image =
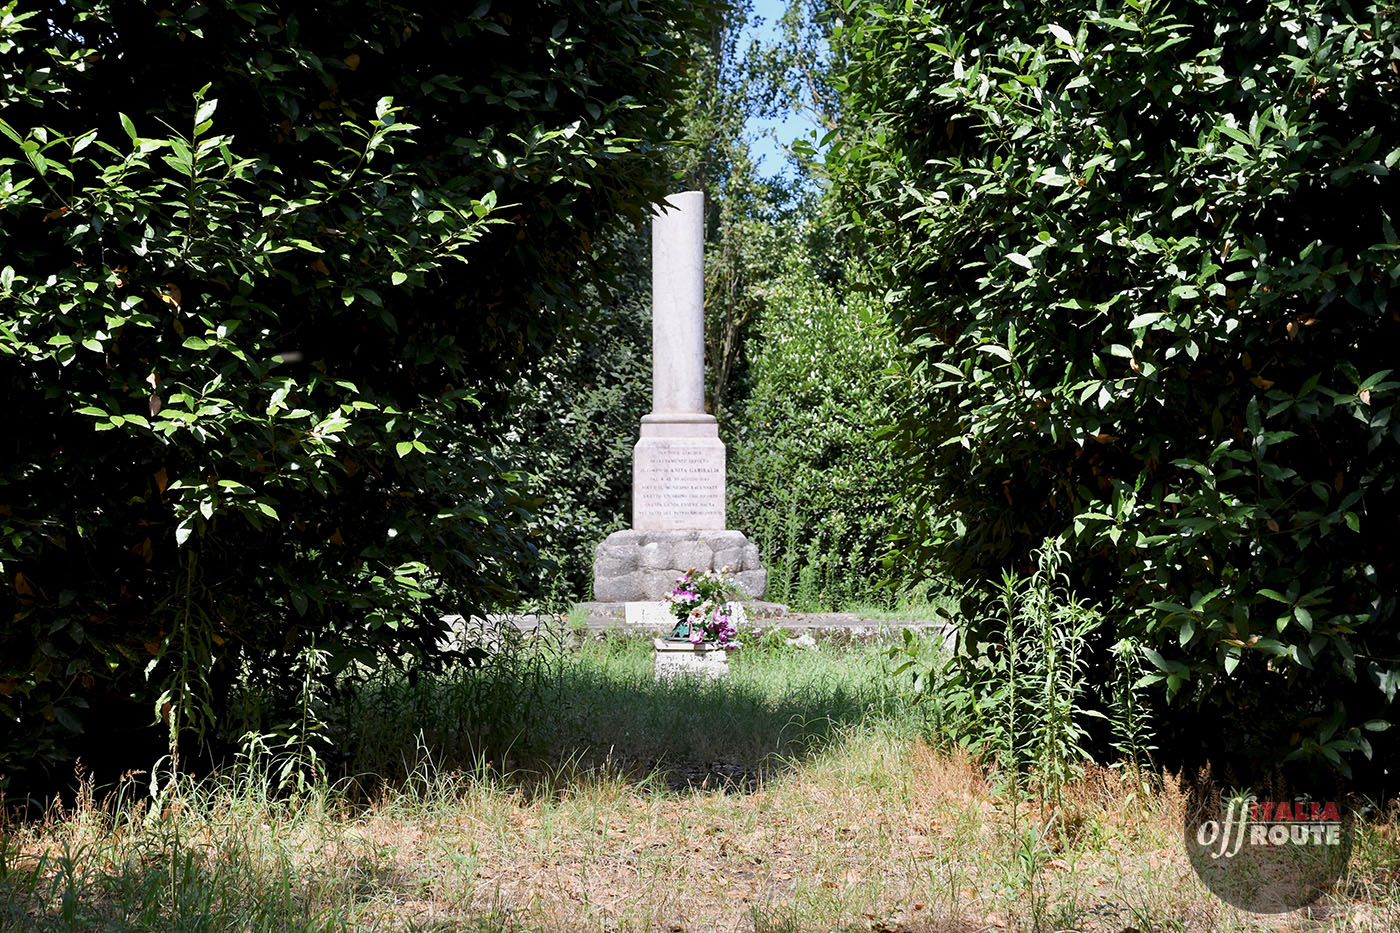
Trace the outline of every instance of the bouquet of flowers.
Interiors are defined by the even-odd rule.
[[[678,621],[670,636],[674,639],[685,639],[695,644],[713,640],[726,650],[741,647],[737,637],[737,624],[743,608],[732,601],[737,594],[737,586],[727,575],[728,567],[721,571],[688,572],[678,579],[672,591],[664,600]]]

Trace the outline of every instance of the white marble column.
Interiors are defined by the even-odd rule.
[[[653,414],[674,413],[704,414],[704,195],[699,190],[670,195],[661,213],[654,218],[652,232],[653,272]]]
[[[713,416],[704,412],[704,195],[700,190],[671,195],[653,221],[653,410],[642,419],[640,440],[634,449],[633,494],[633,528],[637,530],[708,530],[725,528],[725,451]]]

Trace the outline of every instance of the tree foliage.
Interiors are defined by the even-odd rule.
[[[1393,213],[1400,200],[1400,17],[1393,2],[1215,3],[1181,0],[911,5],[845,0],[837,30],[843,129],[828,162],[842,209],[888,296],[913,372],[897,443],[925,523],[907,544],[927,561],[973,580],[1028,567],[1030,552],[1048,537],[1068,543],[1077,589],[1114,608],[1122,634],[1141,636],[1154,680],[1181,704],[1176,745],[1242,764],[1285,756],[1339,766],[1389,755],[1376,741],[1400,687],[1396,547],[1390,529],[1400,509],[1393,347],[1400,334],[1400,258]]]
[[[697,46],[684,119],[685,145],[675,151],[674,169],[679,190],[703,190],[706,196],[705,335],[708,410],[724,421],[726,407],[744,395],[748,340],[763,312],[765,283],[780,275],[780,256],[773,248],[783,237],[776,232],[792,194],[778,178],[765,176],[752,158],[748,120],[777,113],[772,89],[775,65],[761,42],[752,38],[744,43],[753,14],[751,0],[730,5],[703,42]]]
[[[730,489],[731,524],[755,536],[769,572],[769,598],[805,609],[842,608],[853,602],[878,600],[875,587],[897,569],[879,565],[890,548],[889,536],[909,521],[896,466],[879,434],[895,404],[896,384],[888,368],[896,360],[895,341],[885,310],[860,294],[846,295],[819,279],[802,238],[802,225],[793,218],[785,246],[789,257],[764,292],[765,310],[752,335],[754,346],[748,393],[725,430],[731,446]]]
[[[578,266],[619,218],[636,224],[665,187],[660,155],[682,85],[690,39],[708,28],[708,2],[539,2],[417,8],[354,0],[315,4],[238,2],[160,3],[11,2],[0,15],[0,300],[0,375],[11,421],[0,469],[0,696],[2,781],[70,754],[83,731],[126,746],[145,729],[124,704],[139,701],[170,733],[217,724],[234,678],[278,694],[306,650],[330,651],[330,676],[352,664],[426,657],[444,612],[473,612],[510,598],[512,583],[535,559],[517,479],[489,457],[511,381],[577,317]]]
[[[580,300],[587,314],[556,342],[550,352],[518,380],[513,392],[497,459],[524,476],[524,491],[532,515],[527,529],[542,559],[516,582],[521,596],[539,599],[558,609],[590,596],[594,549],[608,534],[629,526],[633,450],[641,417],[650,410],[652,373],[651,332],[650,230],[644,226],[616,233],[614,274],[586,282]]]

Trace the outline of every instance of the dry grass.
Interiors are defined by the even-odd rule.
[[[1265,930],[1391,931],[1399,928],[1400,814],[1361,828],[1348,880],[1312,912],[1272,918],[1243,914],[1220,903],[1196,881],[1179,841],[1182,799],[1173,789],[1150,790],[1128,773],[1097,768],[1068,790],[1063,809],[1052,813],[1009,801],[977,765],[878,719],[844,725],[786,766],[759,772],[747,786],[674,788],[667,780],[576,768],[516,779],[493,772],[448,770],[422,763],[406,782],[360,806],[325,786],[296,798],[271,799],[255,770],[182,789],[156,814],[146,802],[80,800],[40,822],[5,826],[0,875],[0,929],[744,931],[1232,931]]]

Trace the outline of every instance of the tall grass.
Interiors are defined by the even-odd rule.
[[[511,800],[575,798],[589,787],[634,787],[673,798],[711,787],[721,793],[750,792],[794,769],[855,728],[883,728],[913,737],[921,729],[911,705],[891,688],[887,663],[880,654],[824,647],[806,650],[755,644],[734,656],[729,680],[653,682],[650,643],[640,639],[607,639],[565,655],[541,643],[491,655],[484,664],[413,681],[387,674],[346,690],[338,703],[298,722],[299,736],[250,735],[233,766],[200,781],[179,778],[152,797],[145,774],[132,774],[102,795],[80,774],[78,799],[70,808],[55,807],[42,823],[0,825],[0,930],[168,929],[173,930],[254,929],[309,931],[348,929],[384,912],[397,918],[392,928],[438,929],[432,916],[404,923],[404,911],[382,903],[389,890],[401,902],[405,882],[352,827],[371,813],[396,825],[453,823],[495,806],[497,821]],[[433,901],[472,906],[473,929],[514,929],[508,916],[494,912],[471,871],[477,839],[458,857],[441,855],[422,884],[434,891]],[[302,740],[322,728],[331,740],[330,749]]]
[[[1125,774],[1086,764],[1059,787],[1055,816],[967,754],[937,750],[925,742],[938,704],[910,699],[877,647],[792,649],[776,638],[743,648],[727,682],[652,683],[646,641],[607,639],[533,669],[504,658],[412,684],[387,675],[371,685],[376,692],[325,712],[336,755],[318,760],[386,768],[378,779],[282,781],[282,751],[251,744],[234,767],[152,799],[147,775],[133,774],[105,795],[85,781],[76,801],[35,823],[0,823],[0,930],[179,930],[643,931],[660,929],[791,930],[1086,930],[1263,931],[1255,920],[1221,905],[1193,880],[1180,847],[1181,799],[1170,787],[1146,792]],[[1399,811],[1361,828],[1351,874],[1332,902],[1333,917],[1311,924],[1318,931],[1390,930],[1400,923]],[[496,704],[511,705],[528,691],[530,703],[489,740],[463,732]],[[1015,683],[1026,698],[1017,729],[1046,683],[1021,671]],[[1017,632],[1046,636],[1018,612],[1011,621]],[[533,686],[488,681],[536,678]],[[453,704],[479,704],[469,716]]]
[[[942,641],[932,648],[906,630],[904,644],[891,649],[891,655],[905,659],[898,671],[915,670],[916,684],[937,708],[936,729],[945,742],[970,750],[989,766],[1010,802],[997,823],[1014,857],[1006,863],[1008,883],[1024,892],[1032,931],[1053,926],[1044,870],[1073,829],[1065,817],[1066,790],[1080,783],[1090,762],[1088,720],[1109,720],[1116,750],[1144,790],[1142,774],[1151,748],[1147,730],[1151,722],[1139,692],[1135,645],[1119,642],[1108,713],[1091,708],[1088,657],[1090,637],[1104,625],[1100,612],[1075,597],[1061,568],[1066,554],[1052,538],[1037,551],[1035,568],[1023,577],[1007,572],[983,602],[988,614],[961,627],[956,650],[948,651]],[[1021,803],[1031,797],[1035,810],[1023,812]]]
[[[758,523],[754,536],[769,574],[765,599],[785,604],[796,612],[849,612],[871,619],[894,621],[947,620],[952,608],[942,596],[942,580],[926,579],[894,586],[872,572],[870,555],[852,552],[850,541],[854,533],[841,513],[826,517],[807,515],[795,500],[785,498],[779,506],[758,509]],[[862,548],[868,549],[877,542],[862,542]]]

